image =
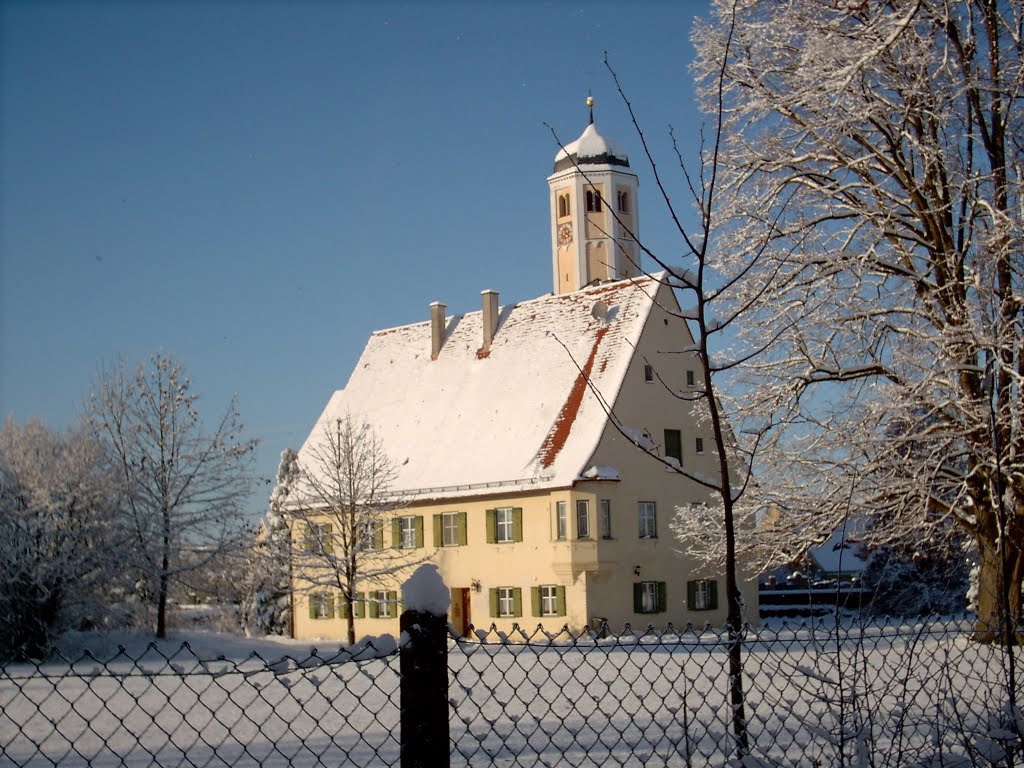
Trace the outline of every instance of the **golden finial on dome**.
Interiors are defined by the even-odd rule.
[[[594,124],[593,112],[593,108],[595,103],[595,99],[588,92],[588,96],[586,100],[586,104],[589,110],[589,120],[590,124]]]

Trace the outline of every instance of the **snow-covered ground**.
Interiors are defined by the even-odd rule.
[[[192,631],[155,644],[141,636],[77,636],[66,639],[61,650],[72,661],[8,665],[0,675],[0,763],[19,765],[398,765],[399,682],[396,640],[386,637],[352,652],[285,640],[253,640]],[[638,766],[726,765],[733,749],[724,645],[716,632],[593,639],[535,635],[530,644],[505,644],[492,634],[482,642],[453,642],[449,655],[452,765]],[[1002,756],[1015,724],[1006,718],[1005,655],[997,648],[971,643],[964,623],[844,627],[839,638],[825,627],[762,626],[745,644],[746,707],[752,752],[747,765],[987,765],[986,759]]]

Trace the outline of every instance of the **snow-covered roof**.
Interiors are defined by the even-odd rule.
[[[556,172],[572,166],[572,158],[580,165],[592,165],[596,164],[615,165],[629,167],[628,157],[623,149],[617,143],[601,134],[594,123],[590,123],[578,139],[567,145],[556,154],[554,168]]]
[[[300,462],[323,438],[324,426],[349,413],[372,424],[398,469],[394,491],[408,498],[454,498],[489,493],[571,486],[591,465],[590,461],[607,420],[601,402],[614,403],[643,327],[649,315],[661,275],[605,284],[566,294],[548,296],[500,308],[497,331],[488,351],[484,351],[481,311],[449,317],[440,354],[432,361],[430,321],[373,332],[344,390],[335,392],[300,452]]]
[[[837,528],[826,541],[810,550],[809,555],[822,571],[829,573],[862,573],[868,566],[859,546],[867,526],[860,520],[850,520],[845,527]]]

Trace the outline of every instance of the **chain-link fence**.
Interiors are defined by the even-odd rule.
[[[401,650],[389,638],[331,657],[316,655],[303,659],[200,659],[185,646],[169,657],[152,647],[144,655],[9,664],[0,673],[0,764],[232,766],[253,765],[399,765],[402,757],[402,697],[423,700],[425,692],[403,691],[398,656],[417,652],[405,635]],[[1008,691],[1010,657],[1002,647],[973,642],[969,621],[931,620],[917,623],[790,623],[748,629],[743,636],[746,723],[750,750],[742,765],[856,766],[954,766],[1023,765],[1021,691]],[[627,630],[617,633],[476,633],[467,639],[448,639],[447,651],[448,750],[452,766],[725,766],[735,755],[736,740],[728,698],[727,633],[711,630]]]

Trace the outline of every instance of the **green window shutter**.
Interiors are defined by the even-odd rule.
[[[343,595],[341,595],[338,608],[338,617],[342,619],[347,619],[349,616],[349,606]]]
[[[394,615],[397,616],[401,613],[400,608],[398,601],[398,595],[396,591],[387,591],[386,596],[388,601],[391,605],[393,609]]]
[[[368,594],[370,595],[369,608],[369,618],[374,619],[379,618],[379,604],[377,600],[379,596],[379,591],[372,591]]]
[[[643,613],[642,592],[642,583],[633,583],[633,591],[634,613]]]
[[[333,593],[328,593],[326,596],[326,612],[327,617],[333,617],[335,609],[335,599]]]
[[[435,547],[439,547],[443,546],[443,518],[442,514],[433,514],[433,544]]]
[[[383,521],[373,521],[374,529],[374,548],[378,550],[383,548],[384,533],[383,530]]]
[[[564,586],[556,586],[556,613],[560,616],[566,616],[567,612],[566,607],[566,594]]]
[[[499,617],[499,607],[498,592],[497,588],[491,588],[489,591],[490,615],[493,617]]]
[[[401,518],[394,518],[392,521],[392,548],[401,548],[402,540],[401,541],[402,522]]]
[[[513,617],[522,617],[522,592],[521,588],[513,588]]]
[[[307,523],[304,537],[303,548],[305,552],[312,552],[314,549],[314,536],[312,524]]]
[[[486,542],[492,544],[497,542],[496,517],[497,509],[488,509],[485,511],[486,517]]]
[[[540,617],[542,613],[541,588],[536,586],[531,588],[531,611],[533,616]]]
[[[657,582],[657,610],[660,614],[667,610],[667,589],[666,582]]]
[[[353,606],[356,619],[357,618],[365,618],[366,612],[366,607],[365,596],[363,592],[356,592]]]
[[[322,523],[322,529],[325,535],[329,537],[333,534],[333,528],[332,523]]]
[[[523,542],[523,533],[522,508],[513,508],[513,541],[518,542]]]
[[[316,619],[316,602],[315,595],[311,593],[308,597],[309,609],[309,619]]]
[[[416,547],[421,549],[424,545],[424,524],[422,516],[416,516],[415,521],[415,529]]]
[[[692,611],[696,609],[696,588],[697,586],[696,581],[690,581],[686,582],[687,596],[687,608]]]
[[[713,580],[709,582],[709,607],[713,610],[718,608],[718,595],[717,580]]]
[[[464,546],[468,544],[467,525],[467,513],[463,512],[458,512],[458,522],[459,544],[460,546]]]

